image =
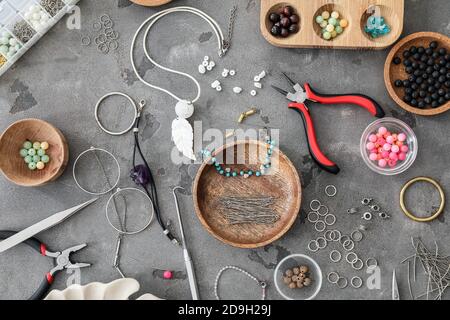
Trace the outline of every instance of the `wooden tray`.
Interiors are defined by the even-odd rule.
[[[261,0],[261,9],[260,26],[263,36],[273,45],[281,47],[298,48],[322,48],[345,49],[383,49],[393,44],[400,36],[403,30],[404,12],[404,0],[290,0],[286,1],[272,0]],[[301,19],[299,32],[286,38],[280,38],[272,36],[270,32],[270,23],[268,15],[283,5],[290,5],[295,8]],[[325,10],[332,11],[337,10],[341,15],[349,21],[349,25],[344,32],[333,40],[327,41],[321,38],[320,34],[321,30],[315,21],[315,17]],[[391,28],[391,32],[387,35],[374,39],[371,38],[364,30],[367,19],[373,13],[368,13],[368,9],[374,5],[379,6],[381,14]]]
[[[156,6],[160,6],[168,3],[172,1],[173,0],[129,0],[132,2],[139,5],[146,6],[152,6],[150,7]]]
[[[407,111],[420,115],[431,116],[440,114],[450,110],[450,101],[443,105],[437,108],[425,109],[416,108],[404,102],[401,97],[403,96],[403,88],[396,88],[393,84],[396,79],[406,79],[408,75],[405,71],[405,68],[403,64],[397,65],[393,64],[393,59],[397,56],[404,60],[402,54],[405,49],[414,46],[418,47],[421,46],[428,47],[431,41],[438,41],[440,47],[445,47],[449,53],[450,51],[450,38],[442,34],[431,32],[418,32],[410,35],[404,38],[395,45],[391,50],[386,60],[384,70],[384,76],[385,84],[389,93],[392,98],[399,106]]]
[[[271,175],[250,178],[236,177],[227,178],[218,174],[212,165],[203,163],[198,172],[193,187],[193,197],[196,214],[204,227],[216,238],[229,245],[241,248],[257,248],[273,242],[281,237],[291,228],[297,217],[300,209],[302,192],[299,175],[290,160],[279,150],[275,149],[272,158],[273,171]],[[261,196],[264,195],[276,198],[273,208],[281,217],[274,225],[229,225],[220,213],[224,209],[218,200],[222,196]],[[246,163],[261,163],[258,159],[256,148],[263,148],[260,152],[264,155],[266,148],[264,143],[256,141],[246,142],[242,141],[222,146],[216,153],[218,159],[222,153],[226,164],[226,154],[230,151],[222,152],[229,149],[236,154],[238,150],[245,147],[245,155]],[[232,167],[238,170],[246,168],[258,169],[258,164],[253,165],[236,165]]]

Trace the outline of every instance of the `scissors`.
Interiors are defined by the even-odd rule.
[[[320,167],[328,172],[335,174],[339,173],[340,169],[335,163],[327,158],[322,152],[318,144],[313,121],[305,101],[316,102],[322,104],[351,104],[359,106],[367,110],[374,116],[382,119],[385,115],[384,111],[378,103],[369,97],[361,94],[349,94],[331,95],[321,94],[313,90],[309,84],[305,83],[303,86],[295,82],[284,73],[282,73],[294,90],[294,92],[289,92],[272,85],[273,88],[291,101],[288,107],[299,112],[303,120],[307,137],[308,144],[311,156]]]
[[[399,291],[397,282],[395,268],[393,272],[392,285],[392,300],[400,300]]]

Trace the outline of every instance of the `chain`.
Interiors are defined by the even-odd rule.
[[[258,284],[262,289],[262,296],[261,300],[265,300],[266,296],[266,289],[267,285],[266,282],[258,280],[257,278],[248,272],[247,271],[235,266],[225,266],[219,271],[215,280],[214,289],[214,293],[217,300],[221,300],[218,294],[218,287],[220,278],[223,273],[227,270],[234,270],[242,273],[247,276]]]
[[[235,21],[237,16],[237,12],[238,6],[236,5],[234,5],[232,9],[230,11],[230,17],[229,21],[227,38],[224,42],[223,46],[223,50],[226,51],[231,47],[231,43],[233,34]]]

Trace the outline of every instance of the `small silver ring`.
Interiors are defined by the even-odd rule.
[[[355,244],[353,240],[346,240],[345,242],[344,240],[343,247],[346,251],[350,251],[354,249]]]
[[[318,245],[316,240],[311,240],[308,244],[308,250],[310,250],[312,252],[317,252],[319,249]],[[310,245],[314,244],[316,248],[315,249]]]
[[[319,215],[324,217],[325,216],[329,213],[329,208],[325,205],[320,205],[318,210],[317,211]],[[320,210],[321,208],[325,208],[326,209],[324,213],[321,213]]]
[[[351,237],[347,235],[342,235],[339,240],[340,244],[343,245],[345,241],[350,240],[351,240]]]
[[[339,277],[338,282],[337,280],[336,284],[340,289],[345,289],[348,285],[348,281],[346,277]],[[343,285],[340,285],[340,282],[342,279],[346,281],[343,282]]]
[[[314,227],[317,232],[321,232],[325,231],[326,227],[325,221],[324,223],[322,220],[318,220],[314,225]],[[323,225],[323,228],[319,228],[318,226],[319,224]]]
[[[359,257],[358,256],[356,253],[352,252],[348,252],[345,257],[345,260],[350,264],[352,264],[357,261]],[[354,259],[350,259],[350,256],[354,257]]]
[[[310,209],[314,211],[318,211],[321,205],[321,202],[319,200],[315,199],[311,201],[310,204]],[[319,205],[315,208],[314,204],[318,204]]]
[[[111,17],[107,14],[102,14],[99,19],[100,19],[101,22],[103,22],[111,20]]]
[[[338,283],[340,277],[338,273],[336,272],[329,272],[327,276],[327,281],[328,279],[329,283],[333,284],[337,284],[337,281]],[[336,281],[334,281],[333,282],[332,277],[335,277],[336,279]]]
[[[356,230],[352,232],[350,237],[351,237],[352,240],[356,242],[360,242],[363,238],[363,233],[361,231],[357,230]]]
[[[336,196],[337,192],[337,188],[333,185],[327,185],[325,188],[325,193],[328,197],[332,197]],[[331,193],[330,191],[331,188]]]
[[[333,230],[327,230],[324,234],[324,238],[328,241],[334,241],[332,237],[333,233]]]
[[[361,270],[364,266],[364,262],[359,258],[351,264],[354,269],[357,270]],[[359,263],[359,266],[356,266],[357,263]]]
[[[99,31],[101,30],[103,26],[101,25],[103,24],[97,21],[95,21],[92,26],[94,31]]]
[[[333,230],[333,241],[338,242],[340,242],[340,240],[342,236],[341,232],[338,230]],[[335,238],[334,235],[337,235]]]
[[[310,223],[314,223],[318,221],[319,220],[319,216],[317,212],[313,211],[312,211],[308,213],[307,219]],[[312,218],[315,217],[317,218]]]
[[[365,263],[367,264],[365,265],[369,268],[373,268],[378,266],[378,261],[374,258],[370,257],[372,258],[368,258]],[[375,262],[371,264],[370,263],[370,262]]]
[[[81,39],[81,45],[84,46],[89,46],[91,44],[91,40],[90,36],[82,36]]]
[[[111,20],[103,21],[103,25],[105,28],[106,29],[115,27],[114,26],[114,21],[110,19]]]
[[[336,263],[340,262],[342,258],[342,254],[337,250],[333,250],[331,251],[329,256],[331,261],[335,263]]]
[[[97,36],[94,40],[97,45],[104,44],[105,44],[107,40],[106,35],[102,34],[101,34]]]
[[[362,278],[358,277],[359,276],[355,276],[353,277],[352,277],[350,282],[353,288],[358,289],[362,287],[363,283],[363,282]]]
[[[113,50],[113,51],[117,50],[119,46],[119,42],[115,40],[110,40],[112,41],[108,41],[107,44],[109,50]]]
[[[324,217],[324,221],[326,225],[331,226],[335,224],[336,222],[336,216],[332,214],[328,214]],[[329,220],[330,216],[331,218],[331,223]]]
[[[136,104],[132,98],[128,95],[120,92],[112,92],[107,94],[100,98],[95,107],[95,119],[100,128],[105,132],[111,135],[116,136],[122,135],[126,133],[132,129],[134,127],[136,119],[138,115],[138,109]],[[114,132],[107,129],[103,126],[99,119],[98,112],[99,112],[99,108],[102,102],[106,99],[112,96],[121,96],[126,98],[131,104],[134,110],[134,117],[130,126],[126,129],[120,132]]]
[[[316,240],[316,242],[318,246],[319,249],[323,249],[327,247],[327,243],[328,244],[326,239],[323,237],[318,237]],[[323,246],[320,245],[321,240],[323,242]]]

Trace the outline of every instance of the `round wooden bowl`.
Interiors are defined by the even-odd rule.
[[[200,221],[207,231],[219,240],[234,247],[245,248],[255,248],[267,245],[275,241],[281,237],[291,228],[297,217],[300,209],[302,190],[299,176],[293,164],[279,149],[275,148],[272,157],[272,167],[270,174],[259,177],[253,176],[247,179],[240,177],[226,177],[219,175],[213,165],[204,162],[198,172],[193,185],[193,196],[195,211]],[[280,218],[276,223],[269,225],[254,224],[234,225],[229,225],[221,213],[226,210],[218,200],[225,196],[238,196],[242,197],[269,196],[275,199],[272,209],[279,214]],[[266,153],[266,144],[258,141],[240,141],[223,146],[215,152],[215,157],[223,159],[223,163],[227,163],[226,156],[234,154],[235,160],[239,150],[239,155],[245,154],[245,162],[251,165],[231,165],[237,171],[248,169],[256,171],[264,158]]]
[[[415,114],[427,116],[437,115],[445,112],[450,109],[450,101],[443,105],[437,108],[421,109],[413,107],[402,100],[403,88],[398,88],[394,86],[394,81],[398,79],[406,79],[408,75],[405,71],[404,64],[396,65],[393,63],[393,59],[397,56],[404,60],[402,54],[404,50],[412,46],[422,46],[427,47],[431,41],[438,41],[440,47],[445,47],[449,53],[450,51],[450,38],[442,34],[431,32],[418,32],[408,36],[399,41],[391,50],[386,60],[384,70],[384,76],[385,84],[389,93],[392,98],[399,106],[407,111]]]
[[[69,157],[69,149],[66,140],[61,131],[45,121],[37,119],[25,119],[16,122],[9,126],[0,137],[0,154],[3,154],[0,158],[0,169],[7,179],[16,184],[21,186],[30,187],[40,186],[55,180],[62,174],[67,165]],[[50,161],[43,170],[39,170],[31,171],[19,153],[23,143],[28,140],[34,142],[36,141],[41,142],[47,141],[50,146],[46,153],[50,156]]]
[[[132,2],[139,5],[146,6],[160,6],[168,3],[172,1],[173,0],[129,0]]]

